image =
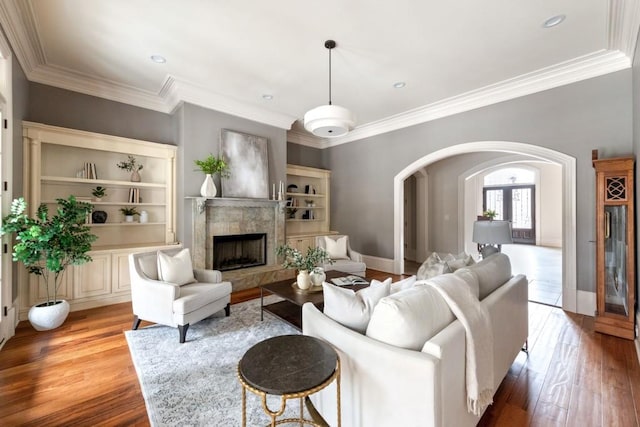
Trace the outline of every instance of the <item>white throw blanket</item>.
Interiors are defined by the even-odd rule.
[[[471,291],[469,286],[461,279],[452,275],[449,279],[455,279],[435,283],[431,281],[425,282],[437,289],[465,329],[466,337],[466,375],[467,403],[468,411],[480,417],[484,408],[493,403],[494,392],[493,387],[493,335],[489,315],[486,309]]]

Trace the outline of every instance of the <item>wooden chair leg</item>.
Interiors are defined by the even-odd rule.
[[[230,315],[230,303],[228,303],[225,308],[225,313],[226,317],[229,317]]]
[[[132,330],[137,330],[140,324],[141,320],[137,315],[134,315],[133,323],[132,326]]]
[[[189,327],[189,324],[184,324],[186,325],[178,325],[179,332],[180,338],[180,343],[184,343],[185,341],[187,331]]]

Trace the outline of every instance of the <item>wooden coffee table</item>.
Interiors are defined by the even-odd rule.
[[[267,311],[272,314],[301,331],[302,329],[302,305],[307,302],[311,302],[321,310],[323,309],[324,299],[322,290],[310,292],[301,291],[291,285],[295,282],[295,278],[293,278],[261,286],[261,320],[263,320],[263,312]],[[333,270],[326,272],[326,281],[331,283],[330,279],[335,278],[348,276],[352,274]],[[265,290],[268,294],[272,294],[283,298],[284,300],[272,304],[264,305]],[[345,288],[357,290],[367,287],[368,284],[344,286]],[[370,279],[364,278],[370,283]]]

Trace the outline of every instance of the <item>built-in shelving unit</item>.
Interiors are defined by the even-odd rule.
[[[285,194],[287,205],[285,209],[287,242],[292,246],[304,252],[309,247],[315,247],[315,237],[319,235],[336,234],[330,231],[330,178],[331,172],[327,170],[295,165],[287,165],[287,190]]]
[[[66,198],[70,195],[93,204],[94,210],[106,212],[106,221],[99,223],[88,220],[93,233],[98,236],[90,252],[93,262],[72,268],[61,290],[62,297],[69,301],[73,310],[130,300],[128,257],[130,253],[176,245],[175,232],[175,168],[176,146],[64,128],[23,121],[24,159],[24,191],[31,215],[43,203],[54,209],[58,198]],[[43,291],[34,278],[22,272],[20,279],[25,291],[21,309],[22,318],[28,308],[42,299]],[[142,165],[140,182],[131,182],[131,173],[119,168],[118,163],[127,160],[130,154]],[[135,207],[138,212],[146,211],[148,220],[142,223],[137,216],[134,222],[126,222],[120,208]],[[91,191],[98,186],[106,188],[106,195],[97,202]],[[129,198],[134,188],[139,201],[133,204]],[[91,173],[87,174],[86,163],[91,165]],[[87,175],[97,177],[90,180]]]

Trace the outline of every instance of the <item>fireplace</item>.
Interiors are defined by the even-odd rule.
[[[246,234],[213,236],[213,269],[223,271],[266,265],[267,261],[267,233],[248,233]]]

